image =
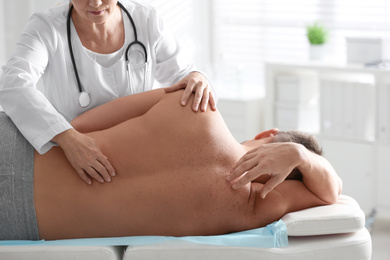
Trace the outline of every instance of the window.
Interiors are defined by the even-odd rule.
[[[306,26],[316,21],[325,25],[329,31],[329,41],[326,46],[327,56],[343,60],[346,54],[345,45],[345,37],[351,36],[360,37],[390,37],[390,0],[302,0],[213,0],[212,4],[213,22],[213,31],[212,60],[218,87],[223,86],[223,91],[240,92],[256,92],[261,95],[264,90],[263,65],[266,60],[285,60],[290,61],[307,59],[309,43],[306,38]]]

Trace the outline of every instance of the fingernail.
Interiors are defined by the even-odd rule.
[[[232,178],[229,174],[226,179],[227,181],[231,181],[231,177]]]
[[[115,172],[111,172],[111,176],[114,177],[116,175]]]
[[[185,106],[185,101],[181,101],[181,105]]]
[[[237,189],[238,187],[237,183],[236,185],[235,183],[232,187],[233,189]]]
[[[107,182],[111,182],[111,178],[107,178]]]
[[[103,183],[104,183],[104,180],[102,179],[98,182]]]
[[[87,182],[88,185],[91,185],[92,183],[91,179],[90,181],[89,179]]]

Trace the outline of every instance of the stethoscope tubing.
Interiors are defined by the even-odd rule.
[[[142,42],[138,41],[138,36],[135,24],[133,19],[132,18],[132,17],[126,8],[118,1],[117,3],[120,8],[125,12],[129,19],[132,25],[134,33],[134,36],[135,40],[129,44],[126,50],[125,55],[126,62],[129,62],[128,53],[129,50],[133,45],[138,44],[143,48],[145,55],[145,64],[147,61],[147,53],[146,48]]]
[[[73,5],[71,5],[69,11],[68,10],[67,25],[67,36],[68,44],[70,52],[71,60],[74,70],[79,91],[79,93],[82,93],[83,91],[80,80],[74,56],[73,49],[71,41],[71,28],[70,24],[71,18],[71,14],[73,9]]]
[[[74,70],[78,87],[79,93],[79,102],[80,106],[84,108],[89,106],[91,101],[91,97],[83,88],[80,79],[77,67],[74,56],[73,49],[71,41],[71,28],[70,24],[71,18],[71,14],[73,10],[73,5],[71,5],[68,12],[67,21],[67,31],[68,45],[70,52],[71,60]],[[126,8],[118,1],[117,3],[120,8],[125,12],[128,17],[133,28],[134,34],[134,41],[130,43],[126,49],[125,56],[126,64],[129,64],[129,60],[128,53],[131,47],[138,44],[143,49],[145,56],[145,65],[147,62],[147,51],[145,46],[142,42],[138,41],[138,36],[136,28],[134,21],[132,17]],[[145,74],[144,79],[145,81]],[[126,67],[129,68],[129,66]]]

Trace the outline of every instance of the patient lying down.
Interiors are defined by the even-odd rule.
[[[113,164],[117,175],[108,185],[95,182],[90,186],[82,182],[69,163],[60,148],[54,148],[44,155],[35,154],[34,165],[34,195],[37,220],[40,238],[48,240],[69,238],[110,237],[144,235],[163,235],[176,236],[221,234],[261,227],[280,219],[285,213],[335,202],[341,190],[341,182],[334,170],[324,158],[308,150],[299,144],[290,142],[277,143],[279,138],[286,138],[287,133],[278,134],[276,130],[264,131],[258,138],[240,144],[232,136],[218,112],[211,111],[194,113],[190,106],[182,107],[179,102],[181,91],[169,94],[160,89],[118,99],[88,112],[73,120],[72,124],[78,131],[86,133],[95,139],[103,152]],[[264,183],[270,179],[279,179],[282,174],[269,172],[241,185],[232,187],[241,177],[227,180],[236,164],[249,150],[263,148],[269,153],[280,153],[263,158],[265,160],[282,157],[277,164],[290,166],[295,163],[293,173],[299,172],[300,178],[295,178],[294,174],[284,176],[279,185],[270,190],[265,198],[261,191]]]

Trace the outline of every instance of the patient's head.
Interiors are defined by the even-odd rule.
[[[256,135],[254,139],[243,142],[242,144],[250,149],[257,147],[262,144],[271,143],[277,143],[290,142],[297,143],[303,145],[307,149],[319,155],[323,155],[322,149],[314,135],[312,134],[297,130],[281,131],[275,128],[273,128],[262,132]]]
[[[321,156],[323,155],[323,151],[314,135],[305,132],[294,130],[290,130],[288,131],[280,131],[275,134],[274,135],[271,139],[270,143],[283,142],[292,142],[297,143],[302,145],[307,149]],[[302,180],[302,174],[298,168],[294,168],[290,174],[288,178],[293,179]]]
[[[288,131],[280,131],[276,133],[272,139],[271,143],[282,142],[292,142],[301,144],[307,148],[309,150],[319,155],[323,155],[323,151],[315,137],[311,134],[305,132],[294,130],[290,130]]]
[[[246,141],[242,144],[249,149],[255,148],[262,144],[272,143],[291,142],[297,143],[303,145],[307,149],[318,155],[323,156],[323,151],[315,137],[311,134],[302,131],[294,130],[284,131],[280,131],[277,129],[271,129],[262,132],[257,135],[254,139]],[[302,175],[298,168],[293,169],[288,178],[293,179],[302,180]]]
[[[307,149],[319,155],[323,156],[323,151],[315,137],[312,134],[301,131],[296,130],[280,131],[277,129],[271,129],[262,132],[256,135],[254,139],[243,142],[242,144],[250,149],[257,147],[262,144],[270,143],[287,142],[292,142],[297,143],[303,145]]]

